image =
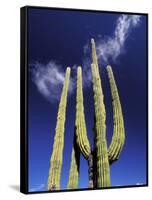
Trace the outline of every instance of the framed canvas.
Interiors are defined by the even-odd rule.
[[[140,13],[87,10],[56,8],[38,7],[26,6],[21,9],[21,138],[21,175],[21,192],[26,193],[33,193],[88,190],[146,186],[148,185],[148,14]]]

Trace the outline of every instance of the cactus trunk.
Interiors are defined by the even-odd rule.
[[[110,145],[109,148],[108,155],[109,153],[109,159],[111,163],[118,159],[119,156],[123,147],[125,139],[125,135],[124,124],[122,110],[121,105],[117,88],[114,77],[113,72],[111,66],[107,66],[107,70],[109,79],[111,92],[113,108],[113,113],[114,127],[112,140]]]
[[[52,155],[50,161],[50,166],[48,180],[48,184],[47,186],[48,190],[59,190],[60,188],[60,178],[62,165],[62,161],[64,142],[64,128],[66,111],[67,97],[68,90],[69,84],[70,73],[70,69],[71,68],[67,67],[65,77],[64,83],[63,87],[60,101],[59,106],[57,118],[57,122],[55,132],[53,148]]]
[[[93,172],[94,174],[93,167],[93,155],[91,152],[88,158],[88,169],[89,179],[89,183],[88,187],[91,188],[95,187],[94,186],[94,184],[93,177],[94,179]]]
[[[70,169],[68,182],[67,189],[76,189],[78,186],[79,173],[80,161],[80,152],[77,145],[75,138],[75,135],[74,138],[73,146],[72,150],[71,163]]]
[[[102,187],[109,187],[110,185],[110,174],[109,163],[107,146],[106,137],[106,127],[105,123],[106,119],[106,115],[105,111],[104,100],[102,89],[101,81],[99,73],[98,64],[96,53],[95,44],[94,40],[93,39],[91,40],[92,46],[92,58],[93,62],[91,65],[92,76],[93,88],[94,97],[95,117],[95,149],[94,149],[96,156],[96,169],[93,171],[96,171],[96,177],[93,179],[96,180],[95,187],[99,188]]]

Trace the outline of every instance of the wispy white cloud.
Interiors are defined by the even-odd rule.
[[[126,40],[131,32],[132,28],[136,27],[140,22],[140,16],[138,15],[130,15],[122,14],[117,20],[114,32],[113,33],[112,37],[109,37],[105,39],[100,39],[100,40],[96,42],[98,58],[107,63],[109,59],[111,59],[115,62],[119,55],[120,55],[124,52],[125,48],[125,44]]]
[[[31,192],[44,191],[45,191],[46,188],[44,187],[46,187],[45,184],[41,184],[41,185],[36,186],[30,189],[29,191]]]
[[[125,52],[125,44],[127,39],[133,28],[139,25],[140,21],[140,16],[138,15],[125,15],[123,14],[117,19],[115,28],[111,37],[102,38],[101,34],[96,41],[97,55],[100,63],[103,63],[108,64],[109,59],[111,59],[115,62],[120,55]],[[54,61],[50,61],[50,62],[46,64],[38,63],[38,62],[30,65],[30,69],[32,73],[32,79],[36,86],[38,90],[45,98],[49,99],[49,101],[53,102],[60,99],[60,97],[63,85],[65,73],[65,71],[63,71],[63,67],[61,65]],[[91,82],[91,72],[90,67],[92,60],[91,62],[90,49],[91,49],[90,45],[90,41],[89,40],[84,47],[84,57],[82,65],[83,81],[84,88],[85,87],[89,87]],[[76,73],[78,65],[74,63],[74,65],[70,67],[73,72],[74,76],[70,79],[69,89],[68,94],[72,94],[74,90],[75,86]]]
[[[62,66],[53,61],[50,61],[50,62],[46,64],[38,63],[30,64],[30,68],[32,76],[32,79],[36,86],[39,92],[50,101],[54,102],[55,101],[60,99],[60,97],[63,85],[65,74],[65,73]],[[70,95],[73,91],[74,84],[72,79],[70,79],[69,89],[69,93]]]
[[[108,64],[110,58],[113,62],[116,62],[118,57],[123,53],[125,52],[125,43],[130,33],[133,28],[139,25],[140,21],[140,16],[138,15],[119,15],[121,16],[117,19],[116,24],[111,37],[109,36],[105,38],[103,38],[101,34],[97,36],[99,37],[97,38],[95,38],[96,42],[97,56],[99,61],[99,64]],[[84,54],[83,65],[83,71],[84,75],[83,77],[84,87],[86,87],[90,86],[91,78],[90,66],[92,61],[91,58],[91,48],[90,41],[89,41],[84,45],[83,50]]]

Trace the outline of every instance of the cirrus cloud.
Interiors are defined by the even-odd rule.
[[[104,39],[101,39],[101,35],[96,41],[97,57],[98,55],[99,62],[107,64],[109,61],[109,59],[111,59],[115,62],[121,54],[125,52],[125,43],[131,32],[131,30],[139,25],[141,20],[141,16],[139,15],[129,15],[123,14],[118,17],[118,18],[116,22],[116,25],[111,37],[110,36]],[[60,99],[60,97],[63,85],[65,73],[65,71],[63,71],[63,66],[54,61],[51,60],[49,63],[45,64],[37,62],[33,64],[30,64],[30,70],[32,74],[32,79],[36,86],[39,92],[47,99],[52,102],[56,102],[55,101]],[[82,65],[83,81],[84,87],[89,87],[91,82],[91,74],[90,67],[92,60],[91,62],[90,49],[90,40],[84,47],[84,57]],[[68,94],[72,95],[75,87],[76,72],[78,64],[74,64],[71,68],[75,75],[75,77],[71,78],[70,79],[69,89]]]
[[[49,63],[45,64],[44,64],[37,62],[33,64],[30,64],[30,70],[32,75],[32,79],[36,86],[39,92],[47,99],[52,102],[53,102],[60,99],[60,97],[64,81],[65,73],[63,70],[63,67],[59,64],[58,64],[54,61],[50,61]],[[69,89],[69,93],[70,95],[73,91],[74,84],[73,83],[73,79],[70,78]]]
[[[97,50],[98,58],[107,63],[109,59],[112,59],[114,61],[124,52],[125,48],[125,43],[130,33],[133,28],[139,25],[141,16],[137,15],[129,15],[123,14],[117,19],[115,29],[112,36],[105,39],[100,39],[102,40],[97,41],[96,46],[97,46]]]

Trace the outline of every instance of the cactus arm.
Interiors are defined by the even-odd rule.
[[[109,187],[110,185],[110,173],[108,155],[106,138],[105,113],[105,108],[103,100],[103,95],[102,90],[100,77],[97,69],[98,65],[97,67],[94,63],[91,66],[92,75],[93,87],[94,96],[95,116],[95,144],[96,162],[96,170],[97,172],[96,177],[97,181],[96,186],[97,188],[104,187]]]
[[[91,152],[91,150],[88,138],[87,137],[86,125],[85,120],[84,112],[83,101],[82,81],[82,71],[80,66],[79,65],[77,72],[77,83],[76,100],[76,120],[75,124],[76,128],[76,140],[82,154],[87,160]]]
[[[60,188],[60,181],[62,162],[62,158],[64,143],[64,132],[65,116],[66,112],[67,96],[69,84],[70,70],[69,66],[68,68],[67,66],[64,83],[63,87],[60,101],[59,106],[57,118],[57,122],[55,132],[53,148],[51,157],[50,162],[50,166],[48,178],[48,182],[47,186],[48,190],[59,190]]]
[[[111,143],[109,147],[108,153],[109,155],[109,160],[111,163],[118,159],[119,156],[123,147],[125,140],[125,134],[124,123],[122,111],[121,105],[117,88],[114,77],[113,72],[111,66],[107,66],[107,70],[109,79],[111,92],[113,108],[113,114],[114,124],[113,135]]]
[[[80,152],[77,145],[75,138],[75,136],[74,134],[74,139],[72,151],[71,161],[70,168],[69,177],[67,187],[67,189],[76,189],[78,186],[79,173],[80,161]]]

